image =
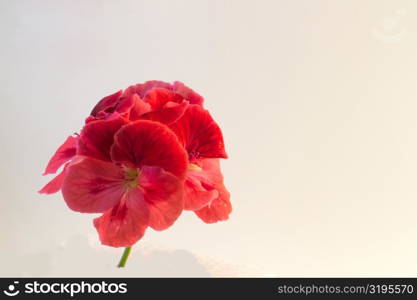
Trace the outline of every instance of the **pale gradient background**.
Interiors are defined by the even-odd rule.
[[[0,172],[0,276],[402,276],[417,276],[417,1],[310,1],[168,1],[112,1],[0,0],[0,119],[1,125]],[[205,96],[207,105],[223,130],[230,159],[222,162],[226,183],[232,195],[234,211],[229,222],[205,225],[191,213],[184,213],[174,226],[163,232],[149,231],[137,245],[125,271],[114,268],[123,250],[100,246],[91,221],[94,215],[84,215],[68,210],[61,195],[43,196],[35,192],[50,179],[41,176],[45,164],[67,135],[79,130],[86,115],[100,98],[119,89],[148,79],[181,80]]]

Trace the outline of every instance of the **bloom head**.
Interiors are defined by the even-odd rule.
[[[227,158],[221,131],[207,110],[203,109],[203,98],[194,91],[180,82],[168,83],[160,81],[149,81],[142,84],[134,85],[103,98],[94,107],[79,134],[68,137],[55,153],[46,167],[44,175],[56,173],[62,166],[62,171],[39,191],[49,195],[60,190],[69,209],[83,213],[99,213],[103,215],[93,220],[102,244],[114,247],[128,247],[137,242],[149,227],[155,230],[163,230],[168,228],[174,223],[184,210],[191,210],[207,224],[227,219],[231,211],[229,195],[223,183],[223,177],[220,170],[219,158]]]

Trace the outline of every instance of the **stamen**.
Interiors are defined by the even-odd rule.
[[[200,170],[198,171],[202,170],[202,168],[195,164],[190,163],[188,166],[189,169]]]
[[[125,180],[127,185],[132,188],[136,188],[138,185],[137,181],[137,177],[140,175],[140,171],[139,169],[131,168],[125,168]]]

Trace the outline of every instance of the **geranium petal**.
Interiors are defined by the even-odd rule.
[[[93,121],[85,125],[80,134],[79,146],[77,150],[77,155],[87,156],[107,161],[110,161],[110,149],[114,141],[114,134],[127,122],[121,117],[109,118],[111,119]]]
[[[138,94],[142,99],[151,91],[156,88],[161,88],[172,91],[182,96],[186,100],[192,104],[203,105],[204,99],[203,97],[180,81],[176,81],[172,84],[167,82],[152,80],[154,81],[148,81],[144,83],[140,84],[133,85],[129,87],[124,91],[123,96],[129,96],[133,94]]]
[[[187,157],[183,147],[179,144],[176,135],[166,126],[156,122],[144,120],[140,120],[128,124],[122,127],[115,135],[114,144],[111,149],[111,157],[114,162],[122,163],[128,165],[132,164],[139,168],[143,166],[158,166],[180,178],[184,178],[187,165]]]
[[[184,209],[189,210],[197,210],[202,208],[210,203],[220,195],[216,189],[216,185],[222,183],[223,179],[220,170],[219,159],[203,159],[196,161],[196,165],[191,168],[188,168],[186,178],[184,185]]]
[[[159,110],[163,108],[168,102],[180,103],[183,101],[183,97],[181,95],[164,88],[154,88],[147,93],[144,99],[144,101],[150,104],[152,108],[152,110]]]
[[[56,173],[56,172],[62,165],[73,157],[76,153],[76,149],[77,145],[78,137],[69,136],[65,141],[57,150],[48,163],[48,164],[43,174],[43,175]]]
[[[169,173],[158,167],[150,167],[146,166],[142,168],[138,183],[143,190],[146,203],[148,204],[149,214],[149,226],[156,230],[164,230],[171,226],[179,216],[183,209],[183,184],[177,177]]]
[[[50,181],[40,190],[39,189],[38,193],[45,194],[52,194],[57,192],[61,189],[65,176],[65,168],[64,166],[64,170],[56,176]]]
[[[176,80],[173,84],[173,91],[181,95],[192,104],[195,104],[203,106],[204,98],[193,90],[185,85],[184,83],[177,81]]]
[[[196,161],[196,163],[204,172],[204,177],[206,180],[206,182],[210,182],[216,185],[223,182],[223,176],[221,172],[220,164],[220,160],[218,159],[201,159]]]
[[[228,219],[230,214],[232,211],[232,207],[230,201],[230,194],[226,189],[223,184],[216,187],[220,195],[215,199],[208,205],[199,210],[194,211],[197,216],[206,223],[214,223],[220,221],[224,221]]]
[[[133,101],[134,99],[134,104],[130,112],[130,120],[133,121],[140,119],[142,116],[143,115],[151,110],[151,105],[148,103],[147,103],[136,94],[133,94],[132,97]]]
[[[142,98],[144,98],[147,93],[151,90],[155,88],[157,88],[172,89],[171,84],[166,82],[154,80],[150,81],[147,81],[143,83],[130,86],[124,91],[124,95],[130,95],[135,93],[137,94]]]
[[[218,197],[218,191],[214,187],[210,185],[206,185],[196,178],[192,177],[187,177],[184,183],[184,210],[190,210],[194,211],[202,208],[207,205],[211,202]]]
[[[159,110],[150,112],[143,115],[143,118],[154,121],[169,125],[177,121],[184,113],[188,105],[188,101],[183,101],[182,103],[168,102],[165,107]]]
[[[190,161],[201,158],[227,158],[227,155],[225,151],[222,133],[219,127],[212,118],[207,110],[198,105],[189,105],[183,116],[176,122],[170,126],[186,149],[188,153]]]
[[[83,157],[75,162],[71,163],[67,166],[65,178],[62,187],[62,194],[69,208],[75,211],[86,213],[97,213],[106,211],[116,205],[120,200],[126,189],[124,184],[125,174],[122,168],[113,164],[92,158],[87,157]]]
[[[120,91],[105,97],[98,102],[91,112],[91,116],[95,116],[100,112],[113,112],[118,102],[121,95],[122,95],[122,91],[120,89]]]
[[[122,98],[118,103],[115,109],[115,111],[121,114],[124,114],[129,115],[130,111],[134,105],[135,104],[135,100],[134,95],[131,96]]]
[[[142,192],[138,189],[129,189],[123,197],[123,198],[115,207],[104,213],[101,217],[94,219],[94,226],[96,227],[100,240],[102,244],[114,247],[127,247],[134,244],[143,236],[148,224],[149,215],[148,208],[143,198]]]
[[[219,159],[202,159],[197,161],[198,166],[201,168],[202,174],[200,174],[200,178],[202,185],[209,184],[210,186],[214,186],[215,189],[218,193],[216,197],[205,206],[195,211],[196,215],[206,223],[213,223],[219,221],[227,220],[229,215],[232,211],[232,207],[230,201],[230,195],[224,185],[223,180],[223,176],[221,172]]]

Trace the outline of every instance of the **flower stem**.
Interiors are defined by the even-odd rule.
[[[131,251],[131,246],[125,248],[122,256],[118,265],[118,268],[122,268],[125,267],[127,260]]]

